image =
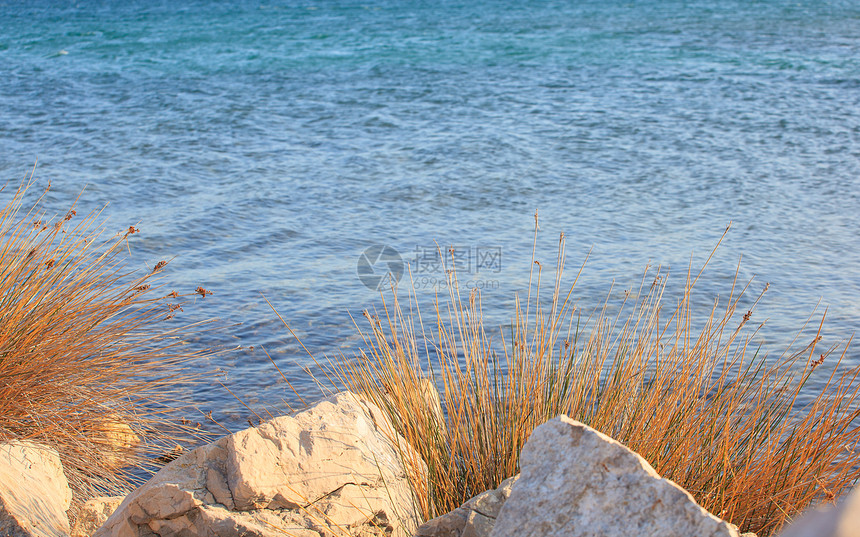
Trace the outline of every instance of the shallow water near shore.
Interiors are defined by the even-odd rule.
[[[78,212],[101,208],[117,230],[134,224],[142,231],[132,239],[130,266],[144,268],[172,258],[163,281],[166,289],[189,293],[200,284],[214,293],[185,307],[183,321],[217,317],[223,329],[202,334],[194,344],[224,349],[217,359],[200,367],[224,370],[219,378],[252,406],[295,400],[261,350],[264,346],[303,395],[316,396],[314,385],[300,370],[311,362],[266,304],[267,297],[318,358],[351,352],[360,345],[349,312],[362,324],[361,309],[377,306],[380,269],[405,267],[398,289],[405,295],[411,274],[425,320],[431,320],[433,291],[446,275],[435,259],[436,247],[454,246],[463,292],[479,287],[489,327],[510,320],[514,293],[526,294],[536,208],[542,220],[537,251],[548,290],[560,231],[566,232],[570,283],[585,255],[592,253],[574,297],[585,310],[600,306],[615,280],[615,297],[638,285],[646,264],[670,269],[670,289],[680,290],[690,261],[699,267],[730,221],[734,224],[697,291],[702,308],[727,295],[741,255],[740,281],[755,277],[749,298],[771,283],[753,321],[769,320],[759,339],[772,354],[784,350],[818,302],[828,308],[827,343],[849,338],[860,324],[860,6],[853,2],[612,2],[305,2],[106,2],[0,4],[0,170],[6,182],[23,179],[37,159],[36,177],[53,185],[46,207],[62,214],[84,188]],[[195,390],[195,398],[230,428],[242,427],[248,412],[214,381]],[[847,355],[851,365],[860,363],[856,348]]]

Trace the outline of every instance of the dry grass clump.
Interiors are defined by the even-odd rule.
[[[167,262],[159,262],[144,275],[134,275],[124,267],[123,256],[129,236],[139,231],[133,226],[104,241],[98,213],[79,219],[73,207],[64,217],[49,219],[36,207],[23,206],[29,182],[17,189],[0,209],[0,441],[26,439],[52,446],[59,452],[77,504],[96,494],[126,492],[141,472],[128,466],[147,469],[157,462],[151,456],[173,446],[187,432],[167,419],[177,404],[178,386],[190,380],[182,365],[197,354],[187,351],[178,337],[188,330],[164,323],[179,308],[177,292],[161,296],[152,285]]]
[[[692,295],[700,274],[688,272],[678,304],[665,304],[666,274],[646,274],[639,289],[586,315],[571,299],[573,286],[563,291],[564,240],[562,235],[551,300],[545,305],[540,300],[542,267],[536,263],[534,286],[524,305],[517,300],[510,331],[503,330],[494,341],[484,326],[479,296],[472,292],[464,302],[453,284],[447,302],[437,303],[434,333],[425,334],[419,314],[406,313],[396,298],[380,317],[368,315],[371,331],[363,334],[366,347],[354,359],[339,359],[334,368],[339,382],[372,398],[390,417],[430,470],[425,476],[418,461],[404,461],[412,472],[416,497],[426,519],[451,511],[468,499],[518,472],[518,453],[535,427],[562,412],[615,438],[642,454],[660,474],[684,486],[707,510],[761,536],[770,535],[812,502],[836,498],[858,479],[858,368],[837,369],[824,377],[820,388],[807,385],[819,365],[831,355],[839,367],[847,348],[819,350],[820,326],[802,350],[767,359],[753,341],[760,328],[751,322],[757,298],[741,308],[748,286],[732,285],[727,298],[715,299],[707,312],[693,307]],[[431,410],[422,377],[428,375],[442,388],[446,419],[442,420]],[[800,390],[812,402],[798,405]]]

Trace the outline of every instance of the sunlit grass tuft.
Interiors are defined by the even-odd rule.
[[[692,307],[694,288],[701,274],[688,271],[679,299],[670,305],[665,298],[667,274],[646,272],[639,289],[616,302],[610,300],[587,314],[570,300],[574,284],[563,289],[564,240],[562,235],[551,300],[545,305],[539,296],[543,269],[537,262],[526,303],[516,302],[511,326],[492,337],[484,325],[479,296],[474,292],[462,300],[452,273],[447,300],[437,302],[432,333],[425,333],[419,312],[403,308],[396,295],[380,316],[366,314],[370,328],[362,333],[365,348],[355,357],[334,362],[335,381],[369,397],[389,414],[398,430],[419,453],[429,472],[416,461],[404,461],[412,471],[412,484],[426,520],[453,510],[469,498],[518,473],[518,454],[534,428],[562,412],[619,440],[646,458],[660,474],[681,484],[709,511],[761,536],[769,535],[813,502],[834,500],[858,479],[858,368],[841,368],[847,347],[819,350],[820,325],[802,350],[768,358],[753,343],[761,326],[751,322],[758,299],[747,300],[748,286],[734,285],[706,311]],[[425,375],[441,390],[446,417],[442,419],[432,410]],[[814,389],[808,382],[825,359],[838,362]],[[798,404],[801,389],[808,404]]]
[[[200,354],[188,351],[181,337],[189,330],[168,321],[179,307],[178,294],[160,295],[155,283],[167,263],[161,261],[142,274],[124,268],[129,237],[139,231],[132,226],[106,240],[102,237],[104,229],[98,213],[80,218],[73,207],[63,216],[50,219],[36,206],[25,205],[29,181],[13,192],[2,190],[9,197],[0,209],[0,441],[26,439],[57,448],[78,505],[93,495],[127,492],[141,477],[140,469],[152,469],[159,464],[154,455],[163,453],[193,431],[169,419],[183,395],[177,391],[191,379],[183,364]]]

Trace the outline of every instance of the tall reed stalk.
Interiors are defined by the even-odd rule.
[[[167,262],[159,262],[142,274],[127,270],[125,256],[129,238],[139,230],[131,227],[105,240],[99,213],[80,218],[73,207],[62,217],[50,219],[36,206],[25,205],[30,180],[14,191],[0,209],[0,441],[31,440],[58,449],[77,505],[94,495],[126,492],[141,475],[134,467],[148,469],[158,464],[151,456],[171,447],[189,431],[169,419],[183,395],[178,389],[191,379],[183,364],[201,354],[187,349],[180,338],[190,329],[168,321],[179,306],[178,293],[162,294],[153,286]]]
[[[479,294],[473,292],[463,301],[452,273],[446,302],[437,299],[432,333],[425,333],[419,312],[405,311],[395,294],[378,317],[365,312],[370,328],[362,333],[364,348],[354,357],[332,361],[335,381],[370,397],[389,414],[401,434],[421,454],[421,461],[405,460],[422,514],[427,519],[446,513],[518,472],[518,454],[535,427],[559,414],[564,413],[621,441],[649,461],[659,473],[689,490],[702,506],[745,530],[768,536],[813,502],[834,500],[858,479],[858,367],[842,367],[848,346],[819,350],[820,325],[801,350],[767,358],[754,343],[761,326],[752,324],[755,306],[740,308],[749,288],[733,282],[726,298],[715,298],[710,309],[695,308],[692,296],[701,273],[688,271],[677,303],[666,303],[667,274],[646,272],[639,289],[615,303],[609,299],[589,314],[571,301],[574,284],[563,289],[564,239],[562,235],[550,302],[541,302],[542,266],[536,263],[526,303],[516,301],[511,325],[493,340],[484,325]],[[432,411],[432,396],[426,393],[426,374],[441,389],[445,418]],[[814,389],[809,382],[824,360],[837,362]]]

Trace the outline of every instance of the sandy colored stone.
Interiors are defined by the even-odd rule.
[[[411,449],[394,431],[382,412],[372,404],[347,391],[325,400],[298,414],[276,418],[259,426],[230,435],[181,456],[166,466],[145,485],[128,496],[116,511],[96,533],[96,537],[136,537],[140,535],[246,537],[290,534],[311,537],[343,533],[343,529],[354,535],[409,535],[418,515],[406,477],[392,442],[398,442],[401,449]]]
[[[419,379],[420,392],[427,405],[429,412],[434,418],[440,430],[444,433],[447,429],[440,398],[439,393],[432,379],[426,377]]]
[[[514,476],[502,482],[498,488],[484,492],[472,498],[455,510],[426,522],[419,527],[416,533],[416,537],[488,537],[494,526],[497,516],[505,502],[510,495],[512,488],[519,476]]]
[[[90,537],[107,519],[113,513],[123,500],[124,496],[111,496],[109,497],[98,497],[88,500],[81,508],[77,515],[74,526],[71,531],[71,537]]]
[[[607,537],[631,535],[661,537],[739,537],[735,527],[711,514],[697,504],[691,495],[672,481],[663,478],[640,456],[615,440],[566,416],[560,416],[536,428],[522,450],[520,462],[521,474],[500,512],[491,535],[495,537],[566,536],[600,536]]]
[[[460,537],[465,526],[471,511],[462,507],[460,507],[448,513],[432,519],[422,524],[418,529],[416,533],[416,537]]]
[[[52,449],[27,441],[13,441],[0,444],[0,535],[7,537],[68,537],[70,530],[67,512],[71,502],[72,495],[57,452]]]
[[[442,408],[439,392],[435,384],[431,378],[425,377],[421,377],[417,379],[417,393],[421,398],[427,412],[428,417],[439,431],[443,437],[447,433],[447,427]],[[392,404],[390,396],[387,392],[384,396],[389,404]]]
[[[99,445],[103,463],[105,467],[117,469],[126,466],[127,459],[132,450],[140,443],[140,439],[130,426],[116,416],[110,416],[94,427],[92,431],[94,442]]]
[[[778,537],[860,537],[860,491],[856,488],[836,505],[823,505],[808,512],[783,529]]]
[[[236,510],[267,508],[297,508],[317,501],[347,483],[374,487],[382,484],[382,480],[394,481],[396,476],[390,469],[400,467],[395,452],[390,448],[386,436],[393,437],[394,433],[385,421],[384,430],[352,401],[342,398],[339,406],[329,401],[324,401],[294,417],[278,418],[254,428],[241,431],[227,438],[226,451],[227,480]],[[374,407],[377,418],[382,418],[382,413]]]

